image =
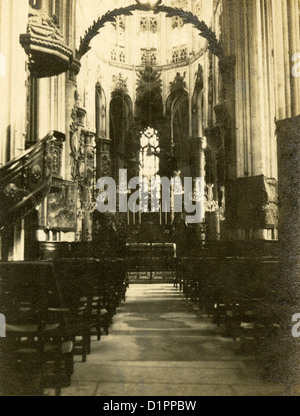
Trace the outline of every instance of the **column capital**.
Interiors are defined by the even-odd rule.
[[[73,58],[70,64],[69,73],[68,71],[69,76],[69,80],[75,83],[75,85],[77,81],[76,78],[80,71],[81,67],[81,62],[77,59]]]

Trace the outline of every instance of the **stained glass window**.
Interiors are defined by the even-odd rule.
[[[159,145],[159,141],[158,132],[153,128],[149,127],[142,131],[141,132],[141,138],[140,145],[141,143],[140,154],[140,176],[144,177],[149,178],[156,176],[159,169],[159,160],[158,155],[160,151]]]

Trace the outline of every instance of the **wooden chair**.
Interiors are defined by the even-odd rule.
[[[10,377],[2,381],[2,390],[8,394],[15,395],[44,395],[46,370],[52,362],[51,370],[54,376],[55,382],[51,387],[55,387],[56,395],[60,395],[62,386],[61,369],[66,358],[69,363],[72,353],[72,344],[58,336],[62,321],[58,319],[51,320],[47,319],[48,298],[45,290],[46,265],[34,264],[11,264],[2,271],[0,286],[1,308],[7,320],[6,334],[7,338],[2,341],[1,368],[4,374],[11,373]]]
[[[55,305],[55,309],[59,312],[64,310],[68,312],[65,315],[66,320],[65,328],[74,343],[74,355],[82,355],[82,361],[85,362],[90,351],[90,343],[91,331],[90,324],[92,315],[93,289],[91,282],[87,275],[86,264],[78,260],[61,260],[56,262],[52,265],[55,278],[55,285],[52,292],[56,294]]]

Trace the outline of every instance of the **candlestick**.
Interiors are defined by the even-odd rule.
[[[165,205],[165,225],[169,224],[168,223],[168,216],[167,203]]]
[[[160,202],[159,206],[160,214],[160,225],[162,225],[162,207]]]

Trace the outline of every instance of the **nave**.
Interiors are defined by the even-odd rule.
[[[233,342],[232,338],[224,336],[224,327],[219,327],[195,304],[186,300],[180,291],[171,284],[132,284],[128,290],[126,299],[117,310],[108,336],[103,336],[99,344],[94,337],[92,344],[92,352],[85,364],[77,357],[71,386],[62,390],[62,396],[161,396],[269,396],[286,394],[284,387],[264,381],[255,365],[254,357],[248,352],[241,352],[239,342]]]
[[[293,394],[300,381],[300,354],[297,319],[300,302],[299,266],[300,204],[300,65],[299,0],[146,0],[0,0],[0,94],[2,102],[0,117],[0,395],[180,395]],[[159,280],[157,285],[131,285],[128,290],[128,279],[132,276]],[[176,285],[160,286],[172,275]],[[152,178],[163,181],[157,189]]]

